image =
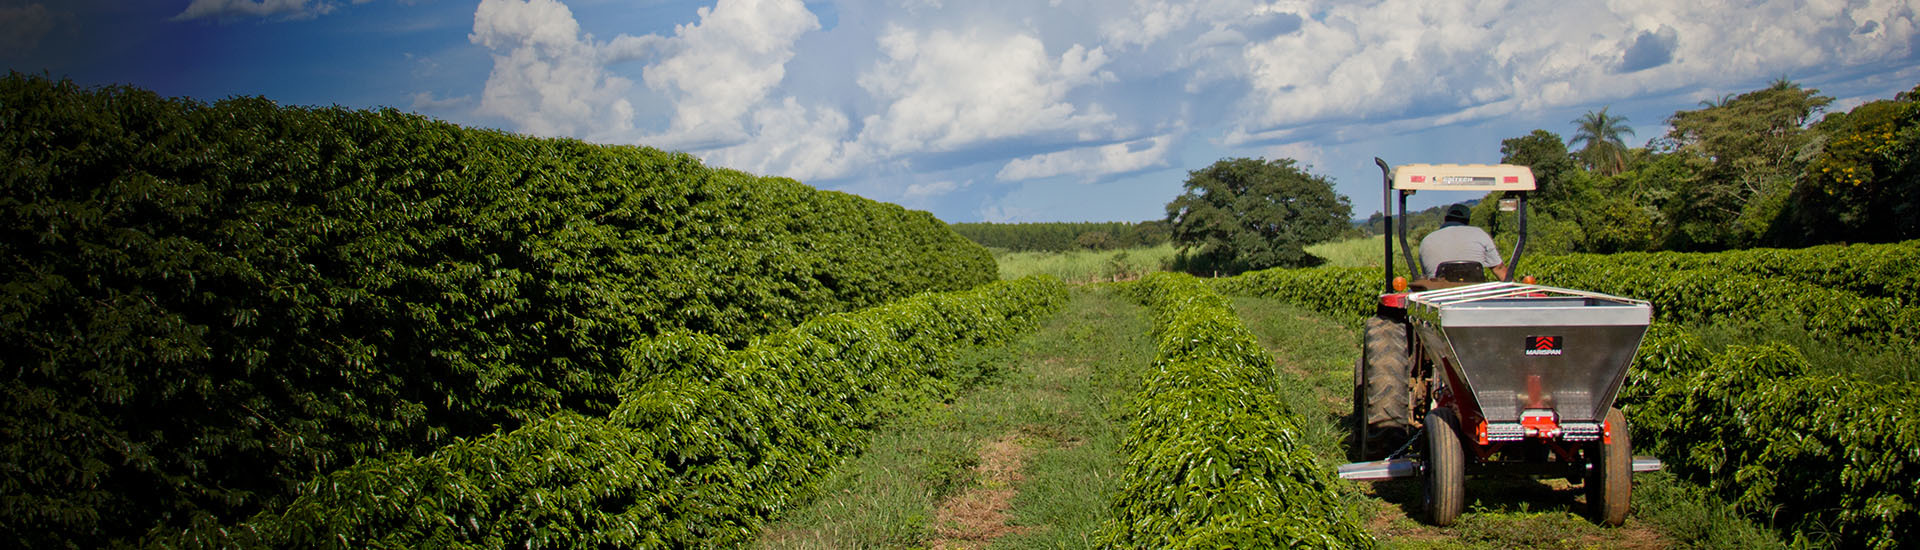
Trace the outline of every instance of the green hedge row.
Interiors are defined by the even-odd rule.
[[[1906,306],[1920,305],[1920,240],[1885,244],[1835,244],[1796,249],[1757,248],[1713,253],[1639,252],[1602,255],[1582,254],[1542,258],[1551,264],[1564,258],[1582,264],[1597,262],[1619,267],[1658,272],[1709,268],[1769,279],[1787,279],[1870,297],[1887,298]]]
[[[1633,424],[1635,443],[1664,457],[1670,470],[1706,485],[1749,513],[1792,532],[1797,538],[1836,548],[1900,548],[1920,539],[1920,384],[1869,384],[1837,376],[1809,376],[1807,360],[1789,347],[1773,344],[1708,349],[1676,326],[1659,323],[1649,333],[1620,399]]]
[[[1293,409],[1277,391],[1283,381],[1271,359],[1221,296],[1196,279],[1185,274],[1159,273],[1123,288],[1151,308],[1159,349],[1145,388],[1133,398],[1123,450],[1125,464],[1112,518],[1101,528],[1100,543],[1110,547],[1169,549],[1192,548],[1368,548],[1376,544],[1361,523],[1361,514],[1337,490],[1332,466],[1317,459],[1298,427],[1315,412]]]
[[[1625,260],[1616,263],[1611,256],[1569,256],[1545,258],[1522,267],[1523,273],[1534,275],[1539,284],[1627,296],[1650,301],[1659,320],[1683,323],[1743,323],[1753,325],[1787,324],[1803,328],[1812,336],[1825,340],[1850,340],[1871,344],[1911,341],[1920,336],[1920,308],[1909,307],[1892,298],[1870,297],[1788,277],[1771,278],[1736,270],[1714,267],[1671,269],[1648,267]],[[1920,264],[1908,269],[1920,270]]]
[[[87,89],[15,72],[0,81],[0,292],[0,360],[9,379],[0,389],[0,540],[24,547],[92,546],[205,514],[233,520],[284,502],[295,482],[394,451],[421,452],[567,410],[598,416],[615,406],[621,351],[636,338],[677,330],[708,333],[733,348],[809,317],[875,305],[924,291],[967,289],[998,278],[991,255],[927,214],[793,182],[706,167],[688,155],[468,129],[394,111],[291,108],[253,97],[206,104],[129,88]]]
[[[1385,291],[1381,268],[1323,266],[1297,269],[1279,268],[1252,272],[1213,281],[1215,289],[1226,294],[1272,298],[1338,318],[1363,318],[1374,314],[1379,303],[1378,295]]]
[[[636,344],[625,353],[628,368],[617,409],[602,419],[564,411],[510,431],[460,441],[424,456],[396,454],[333,472],[302,485],[291,504],[229,527],[206,521],[186,530],[156,530],[145,544],[173,548],[506,548],[673,548],[737,546],[751,541],[764,521],[802,498],[832,465],[863,446],[870,430],[884,418],[951,397],[957,385],[954,357],[964,347],[1006,341],[1032,329],[1066,301],[1065,285],[1048,275],[990,285],[970,292],[924,295],[856,313],[828,315],[732,352],[714,337],[678,332]]]

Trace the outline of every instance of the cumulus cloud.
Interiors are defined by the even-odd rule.
[[[904,196],[909,199],[925,199],[945,195],[970,185],[971,181],[959,183],[949,180],[942,180],[928,183],[912,184],[905,189]]]
[[[53,17],[44,5],[37,3],[15,6],[0,5],[0,49],[7,53],[0,56],[11,57],[15,54],[28,52],[36,48],[53,25]]]
[[[1834,64],[1910,56],[1916,35],[1914,10],[1899,1],[1763,3],[1730,0],[1674,3],[1661,0],[1504,5],[1389,0],[1359,5],[1329,1],[1298,5],[1304,18],[1297,31],[1257,40],[1243,55],[1255,119],[1240,135],[1258,141],[1269,130],[1336,119],[1404,119],[1426,117],[1438,125],[1535,110],[1674,90],[1706,82],[1748,79]]]
[[[849,130],[850,120],[842,112],[829,108],[804,106],[792,97],[787,97],[779,104],[755,109],[745,130],[753,137],[741,143],[705,152],[703,158],[712,163],[758,173],[789,177],[804,181],[839,177],[870,160],[858,144],[843,141]]]
[[[470,41],[494,51],[494,66],[483,89],[477,113],[507,119],[520,131],[543,136],[567,136],[608,139],[631,133],[634,108],[625,95],[632,83],[605,70],[599,46],[581,32],[569,8],[555,0],[482,0],[477,9]]]
[[[200,19],[277,18],[284,19],[299,19],[310,18],[332,12],[336,7],[335,3],[319,0],[193,0],[186,9],[172,18],[176,21]]]
[[[885,105],[880,114],[865,117],[859,141],[883,155],[925,151],[952,151],[990,140],[1048,132],[1085,130],[1114,121],[1114,116],[1096,108],[1080,109],[1065,99],[1074,87],[1111,80],[1112,74],[1100,70],[1109,60],[1103,49],[1074,45],[1057,57],[1049,56],[1041,39],[1028,34],[996,34],[981,30],[923,32],[895,26],[879,35],[879,48],[883,59],[859,77],[859,85]]]
[[[1174,136],[1164,135],[1130,142],[1060,151],[1016,159],[1003,166],[996,177],[1004,181],[1017,181],[1067,175],[1079,176],[1085,180],[1092,180],[1102,176],[1125,173],[1166,166]]]
[[[650,88],[667,94],[675,102],[670,128],[646,140],[671,147],[744,141],[749,137],[742,119],[785,79],[785,65],[794,55],[794,44],[803,34],[820,28],[819,20],[798,0],[721,0],[712,8],[698,9],[699,22],[677,26],[673,37],[650,36],[617,39],[609,46],[620,58],[660,57],[644,69],[644,80]]]

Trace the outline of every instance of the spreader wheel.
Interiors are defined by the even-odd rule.
[[[1355,460],[1373,460],[1384,458],[1406,442],[1412,431],[1413,414],[1411,381],[1412,371],[1407,324],[1378,316],[1366,320],[1363,351],[1356,382],[1355,409],[1356,416],[1354,440]]]
[[[1589,512],[1594,521],[1609,526],[1618,526],[1623,524],[1628,513],[1630,500],[1632,455],[1630,430],[1623,413],[1617,408],[1611,408],[1605,418],[1611,439],[1597,444],[1593,467],[1590,472],[1586,485]]]
[[[1440,407],[1429,411],[1425,418],[1425,425],[1427,442],[1426,501],[1429,522],[1436,526],[1450,526],[1464,509],[1464,452],[1456,416],[1450,407]]]

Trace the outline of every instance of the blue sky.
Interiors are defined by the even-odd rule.
[[[1665,117],[1723,94],[1749,91],[1784,76],[1836,98],[1836,111],[1913,88],[1920,80],[1920,16],[1907,0],[1496,1],[1140,0],[167,0],[0,0],[0,59],[11,70],[65,77],[87,85],[126,84],[205,100],[256,95],[293,105],[389,106],[471,126],[687,151],[716,164],[927,210],[947,221],[1133,221],[1160,218],[1188,172],[1227,157],[1295,158],[1333,179],[1361,217],[1379,208],[1376,155],[1393,162],[1498,162],[1500,141],[1540,127],[1566,136],[1580,114],[1606,107],[1629,118],[1635,146],[1665,133]],[[1416,196],[1417,207],[1470,197]]]

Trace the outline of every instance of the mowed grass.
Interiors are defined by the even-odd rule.
[[[759,548],[906,548],[943,546],[961,548],[1092,548],[1096,530],[1106,519],[1119,472],[1119,444],[1124,426],[1118,418],[1154,352],[1143,310],[1103,286],[1075,287],[1068,305],[1036,333],[1010,346],[980,352],[965,359],[987,376],[952,403],[884,426],[864,454],[847,462],[825,481],[816,501],[762,531]],[[984,505],[999,515],[968,515]]]
[[[1353,491],[1376,499],[1372,530],[1386,548],[1416,549],[1443,548],[1501,549],[1520,548],[1785,548],[1774,533],[1743,519],[1723,503],[1707,495],[1699,487],[1662,473],[1636,475],[1632,502],[1633,514],[1622,528],[1603,528],[1583,517],[1584,497],[1580,489],[1560,480],[1506,479],[1470,479],[1467,486],[1469,507],[1454,526],[1439,529],[1422,523],[1424,486],[1417,480],[1350,484]],[[1358,326],[1270,299],[1235,297],[1236,312],[1274,356],[1278,368],[1301,383],[1297,387],[1314,393],[1323,407],[1320,425],[1309,438],[1329,464],[1345,463],[1345,446],[1351,420],[1352,374],[1360,343]]]
[[[1136,279],[1147,274],[1165,270],[1177,252],[1173,244],[1163,244],[1159,246],[1105,251],[1031,252],[1015,252],[995,251],[995,257],[1002,280],[1011,280],[1034,274],[1050,274],[1072,283],[1105,282]]]

